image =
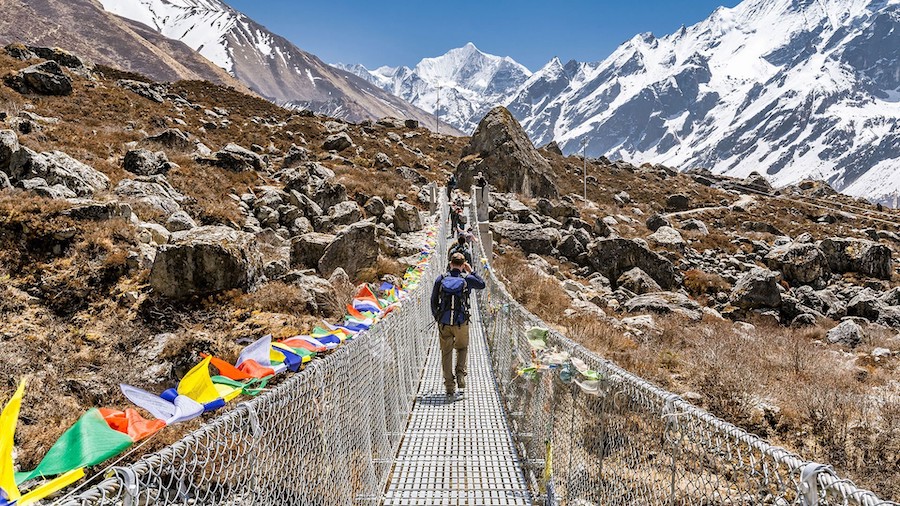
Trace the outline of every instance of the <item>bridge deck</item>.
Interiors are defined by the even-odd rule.
[[[464,395],[451,400],[446,397],[440,369],[440,355],[436,334],[428,357],[418,396],[395,463],[384,504],[388,506],[401,505],[528,505],[532,504],[492,375],[489,355],[477,305],[472,296],[473,311],[470,338],[467,386]]]

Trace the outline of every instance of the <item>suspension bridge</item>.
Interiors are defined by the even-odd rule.
[[[894,505],[836,475],[829,466],[808,461],[729,424],[603,359],[551,329],[546,334],[547,346],[567,363],[525,378],[517,371],[533,358],[528,329],[548,326],[516,302],[486,264],[482,273],[488,287],[473,297],[468,386],[462,397],[447,398],[440,375],[438,343],[429,308],[431,284],[423,281],[402,306],[366,332],[266,393],[241,404],[176,443],[129,465],[114,468],[97,484],[59,502],[68,505],[228,504],[233,505],[620,505]],[[441,225],[441,241],[423,279],[434,279],[446,266],[446,205],[434,217]],[[470,218],[484,227],[485,217],[473,200]],[[485,251],[476,246],[476,265]]]

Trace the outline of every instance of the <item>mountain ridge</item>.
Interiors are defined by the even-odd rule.
[[[251,90],[280,105],[306,109],[354,121],[392,116],[415,119],[424,122],[430,118],[429,114],[351,74],[327,65],[314,55],[305,51],[219,0],[98,0],[107,11],[145,26],[168,38],[181,41],[248,86]]]
[[[521,123],[537,146],[556,141],[567,154],[581,152],[583,140],[587,156],[603,156],[689,168],[704,168],[742,178],[758,170],[780,187],[807,179],[821,179],[849,194],[888,203],[900,188],[900,76],[888,69],[900,67],[900,44],[895,43],[900,32],[900,0],[746,0],[733,8],[718,7],[708,18],[659,38],[650,33],[636,34],[602,61],[564,63],[557,57],[525,79],[495,94]],[[442,95],[441,117],[465,131],[470,120],[444,111],[453,111],[456,94]],[[418,106],[433,112],[435,103],[419,99]],[[464,97],[463,107],[488,97]],[[405,97],[409,91],[393,89],[394,93]],[[378,81],[380,71],[367,71]]]

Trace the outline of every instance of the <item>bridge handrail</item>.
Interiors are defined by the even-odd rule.
[[[478,294],[485,319],[484,323],[501,396],[511,417],[511,425],[522,459],[532,464],[529,469],[532,490],[548,504],[700,504],[897,505],[838,476],[830,466],[814,463],[721,419],[613,363],[568,338],[515,301],[488,261],[484,277],[488,287]],[[531,380],[518,373],[533,356],[524,332],[531,327],[547,328],[550,347],[584,361],[600,378],[585,390],[562,376],[578,372],[566,367],[537,374]],[[478,188],[472,188],[469,218],[475,232],[486,224],[478,221]],[[480,240],[473,251],[477,264],[486,256]],[[652,459],[666,464],[653,466],[646,462]]]

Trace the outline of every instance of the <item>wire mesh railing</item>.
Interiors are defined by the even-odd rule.
[[[486,262],[485,277],[487,288],[477,293],[498,387],[510,419],[510,425],[534,495],[548,505],[721,505],[894,505],[836,475],[829,466],[808,462],[694,406],[680,398],[632,374],[560,334],[515,301]],[[533,374],[520,373],[534,363],[534,347],[527,338],[528,330],[537,327],[546,330],[547,349],[556,356],[555,366]],[[475,190],[469,214],[473,228],[479,223]],[[484,250],[477,245],[473,253],[478,264],[484,256]]]
[[[92,488],[58,502],[67,505],[170,505],[211,504],[298,505],[302,506],[380,504],[415,398],[433,333],[429,302],[431,282],[444,267],[443,254],[446,250],[446,205],[440,205],[433,219],[437,220],[437,247],[417,288],[410,293],[401,308],[322,359],[313,361],[303,371],[288,378],[272,390],[241,404],[175,443],[128,466],[112,468],[109,476]]]

